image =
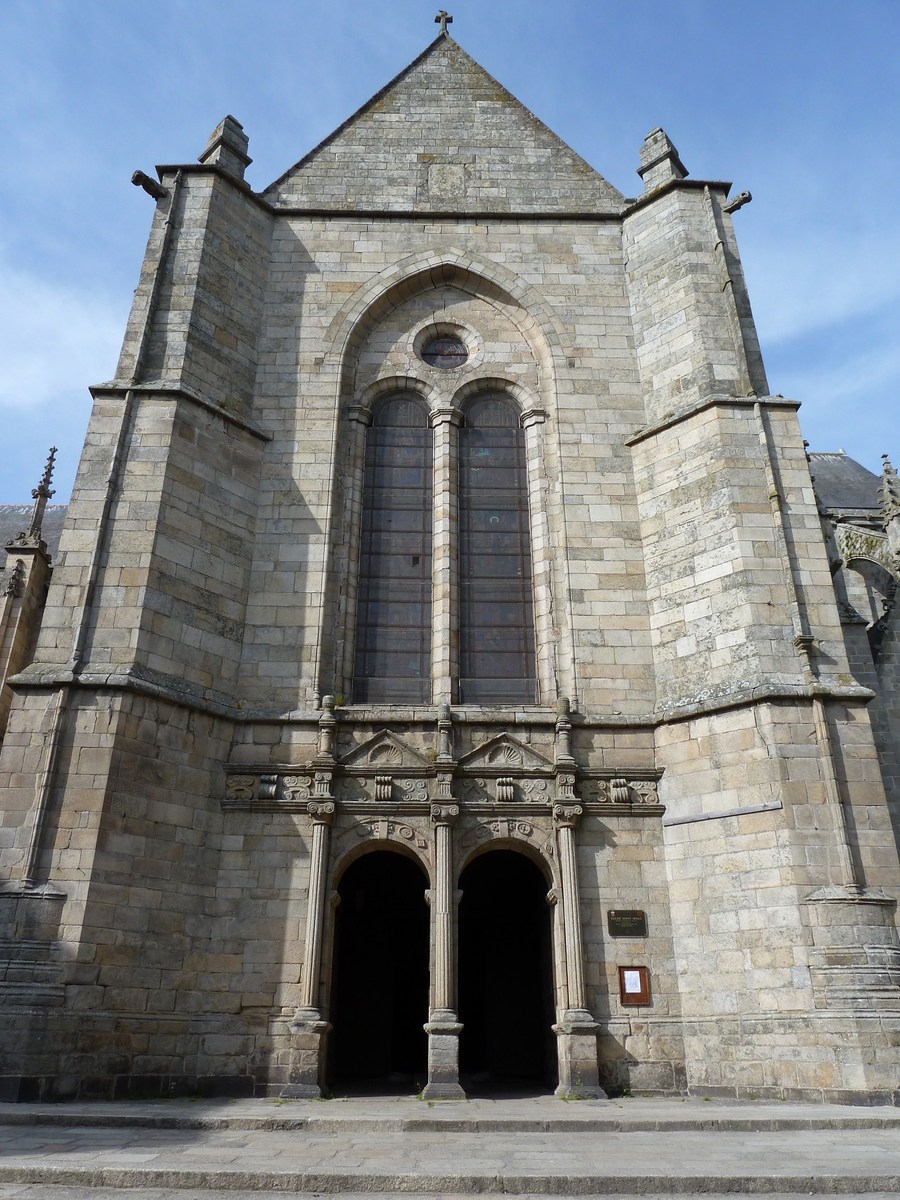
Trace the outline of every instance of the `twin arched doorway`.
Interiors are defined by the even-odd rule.
[[[420,865],[394,850],[376,850],[356,861],[344,872],[338,888],[340,903],[336,912],[332,971],[329,1075],[337,1090],[402,1092],[420,1090],[427,1078],[427,1039],[423,1028],[429,1015],[429,912],[426,900],[427,877]],[[465,1090],[471,1094],[520,1089],[541,1090],[555,1083],[555,1063],[551,912],[546,900],[547,884],[540,869],[522,853],[503,849],[489,851],[474,859],[461,874],[458,934],[458,1013],[464,1027],[460,1040],[460,1075]]]

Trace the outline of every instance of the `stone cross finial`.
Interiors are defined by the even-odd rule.
[[[27,535],[35,537],[40,534],[44,512],[47,502],[55,493],[50,487],[57,448],[53,446],[50,451],[43,475],[37,487],[31,491],[35,502]]]
[[[441,10],[434,18],[435,22],[440,24],[440,34],[447,35],[447,25],[453,23],[453,17],[449,15],[445,10]]]

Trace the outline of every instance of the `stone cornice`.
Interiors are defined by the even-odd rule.
[[[178,706],[243,723],[318,726],[321,709],[291,710],[276,713],[260,709],[224,694],[180,681],[105,664],[87,668],[75,675],[66,665],[32,665],[6,681],[18,692],[72,687],[146,695]],[[768,680],[760,686],[741,688],[715,696],[663,703],[651,714],[640,716],[571,713],[572,728],[597,729],[647,729],[761,703],[788,702],[816,698],[868,703],[876,697],[873,691],[860,685],[788,683]],[[495,725],[511,728],[555,728],[557,717],[555,709],[479,710],[468,708],[453,708],[454,721],[478,726]],[[339,723],[369,725],[383,723],[410,728],[433,727],[437,722],[438,706],[415,708],[334,710]]]
[[[174,385],[165,381],[152,381],[132,384],[123,380],[113,380],[107,383],[91,386],[89,390],[95,399],[99,395],[124,395],[129,391],[137,395],[145,395],[163,399],[167,398],[184,399],[196,404],[226,421],[239,427],[253,436],[264,442],[273,441],[272,435],[268,434],[254,420],[226,408],[210,398],[195,390],[184,385]]]
[[[787,399],[781,396],[740,396],[717,394],[703,398],[696,403],[681,410],[667,414],[659,421],[639,429],[630,437],[626,439],[624,444],[629,447],[634,446],[692,417],[715,407],[744,407],[751,408],[758,404],[770,408],[785,408],[797,411],[801,405],[799,401]]]
[[[695,190],[703,191],[707,188],[718,191],[723,191],[726,197],[732,186],[732,182],[720,180],[678,179],[673,179],[648,193],[643,194],[629,203],[620,215],[625,218],[672,192],[682,190],[686,191]]]

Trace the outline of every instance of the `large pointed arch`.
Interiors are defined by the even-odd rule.
[[[326,353],[319,375],[329,378],[332,397],[332,461],[338,463],[344,415],[358,407],[362,398],[354,394],[354,366],[359,352],[370,332],[387,313],[413,296],[434,288],[450,286],[503,306],[507,317],[532,349],[538,368],[539,405],[552,415],[556,410],[556,382],[572,351],[561,323],[534,287],[503,266],[453,247],[444,250],[413,254],[392,264],[354,292],[336,313],[325,336]],[[340,606],[345,582],[334,566],[341,556],[337,539],[343,516],[340,492],[344,482],[336,470],[325,538],[326,552],[322,566],[322,593],[329,597],[332,606]],[[342,646],[324,646],[325,629],[320,625],[316,668],[320,694],[334,686],[335,668],[347,658],[344,636],[336,632]],[[560,684],[570,695],[575,695],[574,648],[571,629],[556,649],[563,651],[563,660],[549,674],[561,673]],[[562,525],[556,537],[562,594],[569,592],[565,527],[565,503],[560,506]],[[556,424],[558,488],[564,493],[558,422]],[[328,627],[336,631],[347,627],[347,613]]]

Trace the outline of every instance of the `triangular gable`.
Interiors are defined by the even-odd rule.
[[[502,770],[514,773],[519,770],[552,769],[553,765],[549,760],[531,747],[508,734],[501,734],[494,737],[461,758],[458,763],[459,767],[471,771],[483,771],[487,773]]]
[[[440,35],[419,57],[334,132],[263,192],[276,207],[339,211],[438,211],[455,212],[616,213],[624,206],[623,196],[484,70],[450,36]]]
[[[384,729],[339,759],[341,765],[389,771],[399,771],[430,766],[429,760],[408,745],[389,730]]]

